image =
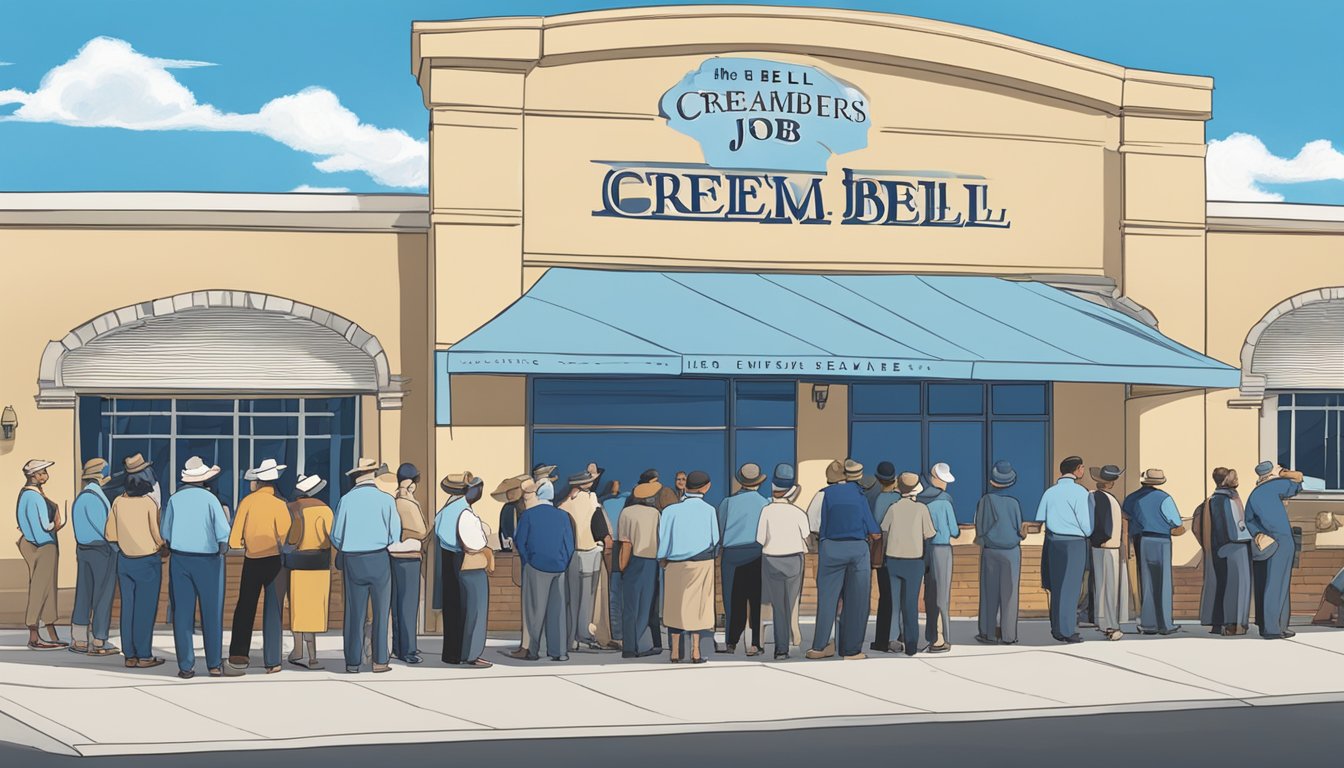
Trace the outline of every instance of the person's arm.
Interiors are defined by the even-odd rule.
[[[981,539],[985,534],[988,529],[989,521],[989,505],[987,496],[982,496],[977,504],[973,519],[973,523],[975,531],[975,538],[972,543],[980,543]]]
[[[755,539],[758,544],[763,546],[766,542],[766,535],[768,527],[767,518],[766,514],[762,514],[758,520],[758,524]]]
[[[23,538],[31,542],[36,541],[36,532],[39,528],[46,529],[42,522],[46,516],[40,500],[33,497],[37,494],[22,492],[18,513],[19,525]],[[38,527],[33,526],[36,521]]]
[[[955,508],[951,502],[943,500],[943,513],[949,532],[949,538],[959,538],[960,534],[960,526],[956,516]]]
[[[717,525],[710,525],[710,548],[717,551],[718,548],[722,540]]]
[[[867,534],[869,539],[876,539],[881,535],[881,531],[871,511],[871,506],[869,506],[869,514],[861,515],[864,521]]]
[[[473,511],[467,510],[459,517],[458,528],[458,541],[464,552],[472,554],[478,553],[486,548],[487,542],[482,523]]]
[[[104,539],[109,542],[114,543],[119,542],[119,537],[117,525],[117,511],[118,507],[117,500],[114,500],[111,505],[104,530]]]
[[[619,571],[624,572],[626,569],[632,556],[632,536],[630,532],[630,518],[627,514],[622,514],[618,521],[617,528],[617,539],[621,544],[617,565]]]
[[[342,499],[334,515],[333,523],[330,535],[330,540],[333,546],[337,550],[343,550],[346,520],[348,510],[344,509],[344,499]],[[244,510],[241,505],[237,517],[242,519]],[[235,520],[235,531],[237,528],[237,520]]]
[[[1173,499],[1169,495],[1162,500],[1161,511],[1165,520],[1171,529],[1182,527],[1183,523],[1176,505]]]
[[[923,537],[926,541],[937,535],[937,529],[933,522],[932,517],[927,507],[920,516]]]
[[[1024,528],[1020,504],[1015,498],[1008,497],[1009,504],[1008,507],[1011,523],[1015,532],[1018,536],[1020,540],[1024,540],[1026,535],[1023,529]]]
[[[1087,492],[1085,503],[1080,499],[1074,502],[1075,516],[1080,529],[1084,537],[1089,537],[1093,529],[1093,516],[1095,501],[1091,494]]]
[[[814,496],[810,502],[807,511],[808,520],[811,533],[819,533],[821,520],[821,514],[824,501],[824,494],[819,491]]]
[[[531,519],[529,515],[525,513],[518,520],[514,534],[514,548],[515,556],[519,558],[520,564],[524,566],[527,564],[528,556],[528,545],[531,523]]]
[[[402,527],[400,515],[396,508],[395,500],[389,497],[384,507],[384,518],[387,528],[388,540],[386,546],[390,546],[402,540]]]
[[[174,507],[174,499],[170,496],[167,504],[164,509],[160,529],[163,539],[170,544],[172,539],[173,533]]]
[[[666,514],[661,517],[659,524],[659,538],[657,554],[657,559],[664,562],[668,557],[671,550],[672,538],[670,520],[671,516]]]
[[[148,511],[148,520],[151,536],[157,548],[162,549],[165,547],[165,542],[162,536],[159,521],[159,509],[156,503]]]
[[[726,532],[726,528],[728,515],[728,508],[730,496],[721,501],[717,509],[717,519],[719,534],[721,538]]]

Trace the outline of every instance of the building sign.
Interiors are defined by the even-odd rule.
[[[503,374],[646,375],[698,375],[717,376],[732,375],[865,377],[972,378],[972,365],[968,362],[933,360],[912,360],[884,357],[840,356],[691,355],[644,356],[636,355],[587,355],[568,353],[519,353],[453,352],[436,352],[440,377],[446,381],[449,375],[477,373]],[[445,423],[446,413],[441,411],[440,423]]]
[[[839,193],[826,183],[829,157],[865,148],[871,121],[868,99],[861,91],[815,67],[757,59],[716,57],[707,60],[661,96],[660,113],[672,128],[695,139],[701,147],[705,164],[594,160],[606,168],[601,185],[601,206],[593,216],[661,220],[752,221],[765,224],[852,225],[1010,228],[1007,210],[991,207],[989,182],[981,176],[941,171],[843,169]]]

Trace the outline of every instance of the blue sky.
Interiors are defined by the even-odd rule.
[[[428,118],[409,68],[409,31],[413,20],[505,15],[535,15],[644,4],[639,2],[484,0],[339,0],[72,2],[4,1],[0,10],[0,84],[0,190],[146,189],[284,191],[303,186],[358,191],[424,191],[423,152]],[[1274,3],[1132,0],[1123,4],[1049,0],[820,0],[813,5],[893,12],[973,25],[1132,67],[1215,76],[1214,117],[1206,126],[1209,140],[1235,139],[1212,147],[1219,193],[1210,196],[1344,204],[1344,124],[1344,44],[1344,3],[1283,0]],[[77,90],[93,69],[106,76],[90,104]],[[148,103],[134,79],[149,70],[157,85]],[[339,136],[317,136],[303,121],[344,127]],[[58,89],[39,90],[45,75],[66,64]],[[86,49],[87,57],[71,62],[86,44],[99,37],[110,38]],[[84,126],[112,124],[154,129]],[[71,103],[85,112],[70,116]]]

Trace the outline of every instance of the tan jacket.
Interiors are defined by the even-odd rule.
[[[401,524],[403,542],[422,542],[429,532],[421,507],[414,497],[399,490],[396,495],[395,502]],[[417,547],[414,551],[389,551],[392,557],[404,559],[422,559],[422,548]]]

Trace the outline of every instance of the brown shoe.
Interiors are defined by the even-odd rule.
[[[855,654],[847,656],[842,657],[842,660],[863,660],[867,658],[866,654],[860,652]]]
[[[834,655],[834,653],[823,650],[819,651],[810,649],[805,653],[805,658],[814,660],[828,658]]]
[[[519,647],[510,651],[501,650],[500,653],[505,656],[517,660],[529,660],[530,655],[528,649]]]
[[[491,663],[481,658],[477,658],[477,659],[467,664],[467,666],[479,669],[487,669],[495,666]]]
[[[390,664],[382,664],[374,663],[372,666],[372,672],[377,673],[383,673],[387,672],[391,670]]]
[[[136,663],[136,668],[150,668],[159,666],[165,663],[164,659],[156,657],[152,658],[146,659],[138,659]]]

